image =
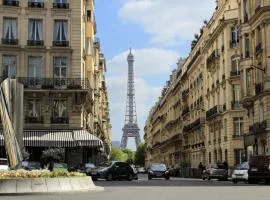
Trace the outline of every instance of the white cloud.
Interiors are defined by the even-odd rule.
[[[215,5],[214,0],[127,0],[123,5],[119,11],[119,15],[123,21],[127,23],[129,22],[136,23],[143,26],[146,32],[152,35],[151,42],[156,44],[167,45],[171,45],[180,44],[184,41],[192,39],[195,33],[198,33],[204,19],[208,19],[212,13],[213,9]]]
[[[176,63],[179,56],[177,52],[170,50],[163,49],[157,48],[146,48],[148,49],[144,49],[132,50],[135,60],[134,67],[135,72],[135,76],[141,77],[144,76],[150,76],[159,74],[168,73],[172,68],[172,66]],[[115,56],[109,61],[108,62],[109,68],[108,72],[111,74],[116,74],[118,75],[127,76],[127,57],[128,51],[119,54]]]

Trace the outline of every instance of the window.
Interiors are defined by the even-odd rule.
[[[233,118],[233,121],[234,125],[233,123],[234,132],[234,136],[241,136],[243,133],[243,118],[240,118],[236,117],[238,118]]]
[[[54,0],[55,3],[67,3],[67,0]]]
[[[239,75],[240,73],[239,64],[240,66],[239,61],[240,63],[240,57],[238,56],[234,57],[232,59],[232,75]]]
[[[43,40],[43,25],[42,20],[36,19],[31,19],[29,20],[29,24],[28,31],[29,29],[28,35],[28,39],[31,40],[39,41]]]
[[[244,151],[241,149],[235,149],[234,151],[235,161],[235,165],[242,164],[243,161],[244,163],[245,158]]]
[[[87,21],[91,21],[91,10],[87,10]]]
[[[41,112],[41,103],[40,99],[29,99],[27,103],[28,105],[28,115],[26,116],[31,117],[40,118],[41,114],[40,116]]]
[[[259,118],[260,122],[263,122],[264,120],[264,104],[262,104],[264,103],[260,104],[259,111],[260,109],[260,113]]]
[[[66,86],[67,70],[67,57],[54,57],[54,68],[53,70],[54,72],[53,76],[54,80],[54,85],[59,87]]]
[[[249,42],[250,44],[249,35],[248,34],[245,34],[245,58],[249,58],[250,56],[250,51]]]
[[[40,81],[41,75],[42,61],[42,57],[34,57],[30,56],[29,58],[28,56],[28,74],[29,86],[36,86],[41,85]]]
[[[67,41],[68,39],[68,24],[67,20],[55,20],[54,27],[54,41]]]
[[[3,26],[4,24],[3,33],[3,38],[6,39],[12,40],[13,39],[17,39],[17,19],[11,18],[4,18]]]
[[[232,27],[231,30],[231,47],[235,47],[238,42],[238,31],[236,27]]]
[[[53,117],[66,117],[67,115],[67,101],[64,99],[55,99],[53,102]]]
[[[86,51],[87,55],[92,55],[92,43],[91,38],[87,38],[87,42],[86,46],[87,50]]]
[[[16,76],[16,56],[3,56],[3,77],[4,79],[9,78],[15,78]]]
[[[233,89],[233,103],[239,104],[239,103],[241,99],[241,88],[239,84],[234,84],[232,85]]]

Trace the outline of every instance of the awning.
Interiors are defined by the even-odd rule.
[[[25,146],[38,147],[74,147],[75,145],[73,137],[73,132],[71,131],[58,131],[40,130],[36,130],[38,131],[32,130],[34,131],[24,131],[24,142]]]
[[[85,130],[74,130],[74,139],[76,142],[77,146],[86,147],[99,147],[103,148],[103,142],[97,137]]]
[[[98,147],[103,148],[103,142],[97,137],[90,133],[86,130],[28,130],[24,131],[24,145],[27,147],[91,147],[95,148]],[[0,132],[0,146],[4,146],[4,139],[3,134],[4,133]]]

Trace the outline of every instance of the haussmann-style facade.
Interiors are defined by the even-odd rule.
[[[107,158],[110,152],[111,136],[111,129],[107,88],[105,80],[106,62],[101,50],[100,42],[95,35],[97,30],[94,12],[94,0],[52,0],[48,1],[42,0],[0,0],[0,60],[1,66],[0,73],[1,81],[7,78],[16,79],[24,86],[24,144],[26,149],[30,154],[30,160],[39,160],[42,150],[57,147],[65,149],[65,160],[68,164],[73,165],[90,162],[96,163]],[[0,157],[4,156],[5,152],[2,132],[0,138]]]
[[[270,86],[268,75],[270,68],[270,39],[266,36],[270,35],[270,0],[255,1],[251,0],[219,0],[215,11],[211,19],[202,26],[200,34],[196,34],[191,46],[191,51],[187,58],[179,60],[177,69],[173,71],[163,90],[158,102],[152,107],[144,128],[146,145],[146,165],[156,162],[163,162],[169,166],[180,169],[186,168],[191,169],[197,169],[200,162],[204,165],[227,161],[230,168],[247,160],[252,155],[270,154],[270,140],[267,126],[270,122],[270,112],[268,104],[270,105],[270,95],[267,91]]]

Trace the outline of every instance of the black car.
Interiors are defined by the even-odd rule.
[[[170,177],[170,175],[168,170],[167,169],[165,164],[159,163],[154,163],[156,164],[152,164],[152,165],[148,172],[148,180],[151,180],[153,178],[165,178],[167,181]]]
[[[113,161],[111,162],[107,162],[100,164],[97,168],[92,170],[91,174],[92,178],[94,181],[99,179],[100,178],[106,179],[108,181],[119,179],[126,179],[132,181],[130,180],[137,179],[138,177],[137,172],[127,163],[125,162]]]

